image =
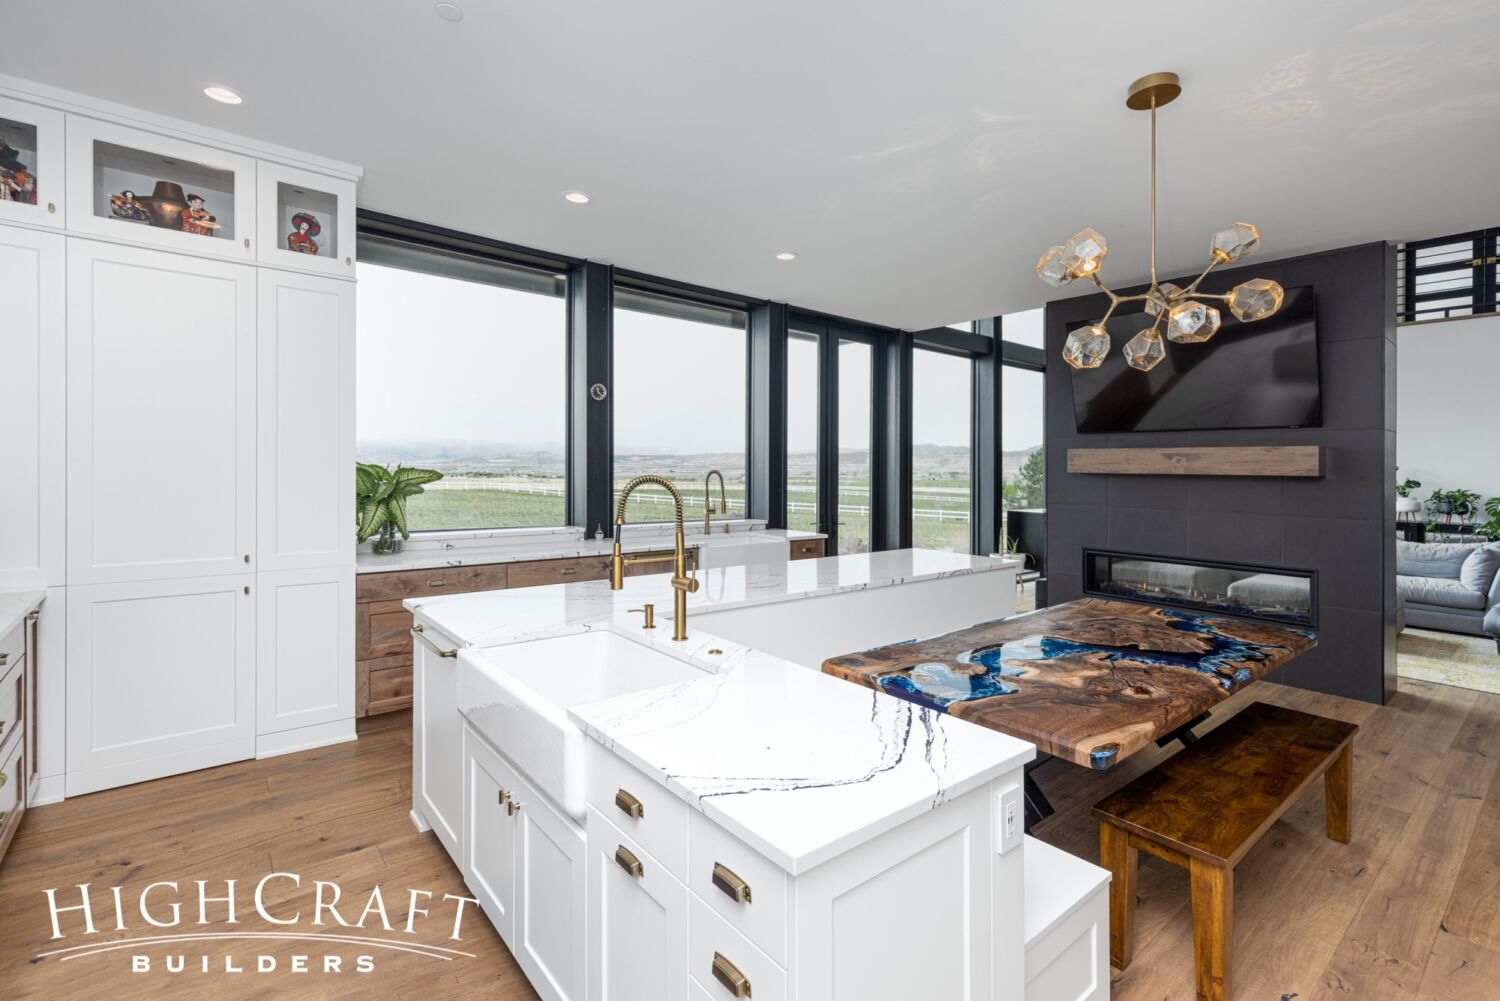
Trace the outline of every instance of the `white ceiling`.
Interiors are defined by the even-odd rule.
[[[1141,74],[1168,68],[1182,75],[1185,95],[1161,114],[1160,257],[1164,274],[1198,267],[1213,229],[1241,218],[1261,226],[1263,256],[1283,256],[1366,241],[1419,238],[1500,223],[1495,174],[1500,144],[1500,5],[1494,0],[1334,0],[1231,3],[1051,3],[990,0],[581,0],[571,3],[457,0],[467,16],[457,24],[438,19],[429,0],[114,0],[89,4],[6,0],[0,59],[4,72],[363,165],[360,203],[370,208],[662,276],[911,329],[1033,307],[1056,295],[1031,272],[1040,251],[1088,224],[1110,239],[1105,279],[1120,286],[1143,278],[1147,267],[1148,116],[1123,108],[1125,85]],[[209,81],[238,88],[246,103],[228,108],[201,96]],[[591,193],[593,204],[574,207],[559,196],[570,188]],[[790,264],[773,259],[784,248],[802,255]]]

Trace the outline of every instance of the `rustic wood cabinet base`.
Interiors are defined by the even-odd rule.
[[[413,702],[413,644],[411,636],[412,617],[402,604],[405,598],[608,579],[609,559],[603,556],[570,558],[360,574],[356,579],[355,657],[356,661],[356,718],[409,708]],[[633,564],[625,570],[628,577],[664,572],[671,568],[669,563]],[[689,567],[696,569],[696,549],[689,550]],[[650,556],[671,556],[669,549],[639,555]]]

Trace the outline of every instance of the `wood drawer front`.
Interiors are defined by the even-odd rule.
[[[0,746],[7,744],[14,732],[20,728],[24,713],[25,685],[25,657],[11,657],[6,668],[0,670]]]
[[[359,574],[356,578],[356,601],[388,601],[428,595],[502,589],[507,586],[507,564],[485,564],[459,567],[440,567],[421,570]]]
[[[671,792],[593,741],[589,741],[587,802],[655,858],[678,880],[685,882],[687,862],[688,806]],[[641,816],[633,817],[617,800],[627,801],[633,796],[641,804]]]
[[[410,655],[402,655],[373,660],[363,663],[367,667],[368,687],[366,710],[369,715],[379,714],[409,707],[412,703],[413,675],[412,659]]]
[[[689,931],[688,962],[690,975],[705,987],[712,998],[729,999],[735,997],[714,975],[715,953],[724,957],[750,982],[750,996],[757,1001],[785,1001],[788,995],[787,972],[694,894],[689,894]]]
[[[513,588],[564,583],[586,580],[598,580],[607,579],[609,575],[609,558],[601,556],[550,560],[516,562],[508,565],[508,586]]]
[[[689,865],[687,885],[708,906],[742,933],[780,965],[787,965],[787,938],[789,895],[789,879],[783,870],[696,811],[689,811]],[[749,886],[750,900],[741,903],[730,896],[714,881],[715,865],[728,869],[730,883],[736,876]],[[695,968],[694,975],[701,975],[701,971]]]
[[[825,554],[826,539],[805,539],[803,540],[795,540],[790,543],[790,558],[794,560],[812,558],[822,558]]]
[[[369,658],[379,658],[403,654],[409,658],[413,649],[411,631],[413,618],[400,601],[372,602],[367,604],[369,615]]]
[[[4,855],[19,823],[25,807],[25,776],[26,766],[24,750],[24,739],[2,742],[9,747],[4,764],[0,766],[0,858]]]
[[[13,666],[20,661],[25,651],[26,623],[19,624],[9,632],[0,637],[0,676],[6,675]]]

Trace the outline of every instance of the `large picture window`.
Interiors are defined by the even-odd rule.
[[[913,351],[912,412],[912,479],[911,538],[913,547],[968,553],[972,546],[971,518],[973,503],[972,480],[972,393],[973,361],[968,357],[919,348]]]
[[[788,336],[787,363],[787,502],[786,523],[788,528],[810,531],[820,531],[819,508],[820,461],[819,442],[820,345],[818,335],[792,330]]]
[[[616,288],[613,329],[613,473],[615,494],[633,477],[648,473],[663,476],[682,492],[687,520],[702,524],[705,478],[711,470],[719,470],[724,478],[728,512],[713,517],[745,517],[747,452],[747,315],[745,311],[669,298],[625,288]],[[625,514],[628,523],[666,521],[673,515],[668,493],[652,485],[633,492]],[[717,509],[720,487],[716,478],[710,493]]]
[[[408,523],[413,532],[560,525],[566,524],[564,453],[566,430],[566,280],[559,276],[362,235],[358,251],[356,456],[359,461],[437,469],[445,476],[407,503]]]

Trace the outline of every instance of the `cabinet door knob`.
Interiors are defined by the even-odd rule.
[[[508,816],[513,816],[521,810],[524,804],[511,798],[505,803]]]
[[[715,952],[713,957],[712,974],[735,998],[746,998],[752,996],[750,982],[736,966],[720,953]]]
[[[751,887],[747,882],[723,864],[716,862],[713,867],[712,874],[712,883],[735,902],[742,903],[752,903]]]
[[[248,249],[251,245],[251,242],[249,238],[245,238],[243,242],[244,243],[244,247]]]
[[[615,798],[615,805],[630,817],[639,819],[645,815],[643,805],[638,798],[623,789],[618,789]]]
[[[244,554],[243,559],[244,563],[248,564],[251,562],[251,558],[250,554]]]
[[[616,850],[614,858],[617,864],[629,875],[634,878],[641,878],[644,872],[642,863],[631,851],[621,844]]]
[[[243,589],[243,593],[247,595],[251,593],[250,585],[245,585]]]
[[[47,210],[49,214],[56,214],[56,207],[54,202],[49,202],[47,205]]]
[[[498,790],[498,803],[503,806],[511,797],[510,791],[501,789],[502,790]]]
[[[412,631],[419,634],[420,634],[425,632],[425,628],[421,623],[413,624]]]
[[[8,653],[0,652],[0,667],[4,667],[8,662]]]

